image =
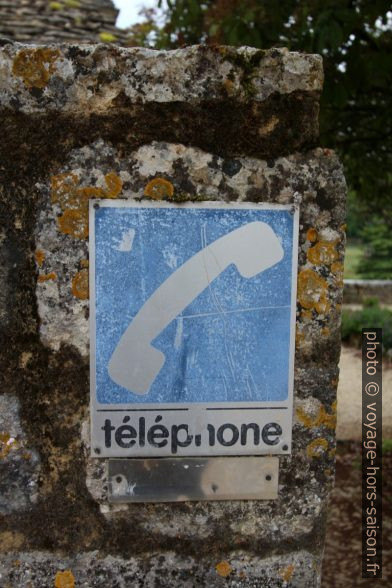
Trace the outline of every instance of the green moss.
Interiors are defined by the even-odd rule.
[[[54,2],[50,2],[49,7],[51,10],[55,10],[57,11],[62,9],[63,7],[63,6],[60,2],[52,1]]]
[[[68,7],[73,8],[79,8],[81,4],[79,0],[64,0],[64,4]]]
[[[250,54],[235,52],[228,50],[223,53],[224,58],[238,68],[242,69],[241,84],[247,100],[251,100],[255,94],[256,91],[253,84],[253,80],[257,74],[255,70],[259,67],[260,63],[266,52],[265,50],[259,50],[254,53]],[[234,75],[231,71],[231,74],[234,78]],[[231,79],[229,74],[229,79]]]
[[[100,40],[104,43],[109,43],[117,41],[117,37],[111,33],[106,32],[102,32],[100,33],[99,34]]]

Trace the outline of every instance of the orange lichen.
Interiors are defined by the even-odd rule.
[[[45,255],[44,251],[38,249],[38,250],[35,251],[35,259],[38,266],[41,267],[45,259]]]
[[[46,48],[40,48],[36,49],[24,49],[18,52],[13,62],[13,72],[17,77],[21,77],[25,85],[29,88],[45,88],[49,80],[55,69],[54,64],[61,53],[57,50]]]
[[[297,328],[295,336],[295,343],[297,348],[300,348],[305,336],[304,333]]]
[[[105,177],[105,181],[107,186],[105,193],[105,198],[115,198],[121,193],[122,189],[123,183],[120,177],[113,172],[109,172]]]
[[[318,234],[316,229],[314,228],[309,228],[306,234],[306,239],[311,242],[316,242],[318,238]]]
[[[328,326],[327,328],[326,326],[321,329],[321,334],[324,336],[328,336],[330,334],[330,330]]]
[[[85,300],[89,298],[89,275],[87,269],[82,269],[73,277],[72,282],[72,295],[82,300]]]
[[[336,282],[338,286],[343,286],[343,281],[344,267],[342,263],[340,262],[333,262],[331,265],[331,270],[334,275]]]
[[[263,126],[259,127],[258,131],[259,135],[263,136],[271,133],[275,128],[279,122],[279,118],[273,115]]]
[[[303,322],[307,323],[311,321],[312,319],[312,311],[310,310],[302,310],[301,313],[301,318]]]
[[[296,410],[296,415],[298,419],[305,427],[310,428],[324,426],[331,429],[335,429],[336,423],[336,401],[331,406],[332,413],[330,414],[326,412],[325,408],[322,405],[315,416],[310,415],[304,411],[302,407],[298,407]]]
[[[328,444],[327,440],[322,438],[318,438],[309,443],[306,450],[307,452],[308,457],[313,458],[319,458],[322,456],[323,452],[327,450],[328,448]]]
[[[16,449],[20,446],[19,445],[16,439],[12,437],[9,433],[0,433],[0,459],[5,459],[5,457],[9,454],[11,450]]]
[[[292,564],[290,564],[282,570],[281,571],[281,575],[282,579],[286,582],[290,582],[291,579],[295,568],[296,567]]]
[[[80,266],[83,268],[88,268],[89,266],[89,260],[87,259],[82,259],[80,262]]]
[[[166,198],[172,198],[174,193],[174,186],[167,180],[163,178],[155,178],[146,185],[144,192],[144,195],[154,199],[158,200]]]
[[[233,81],[227,78],[224,82],[223,84],[227,94],[230,95],[234,94],[235,88]]]
[[[42,274],[38,276],[38,282],[40,283],[53,280],[53,281],[57,279],[57,276],[55,272],[51,272],[47,274]]]
[[[77,210],[67,209],[58,219],[58,224],[60,231],[64,233],[72,236],[78,239],[86,239],[88,236],[88,220],[85,215],[81,212]]]
[[[60,571],[56,573],[55,582],[55,588],[74,588],[75,586],[75,579],[73,574],[71,570],[67,570],[63,571]]]
[[[298,279],[298,299],[302,307],[306,309],[315,309],[320,313],[325,313],[329,308],[329,303],[327,299],[327,289],[328,287],[326,281],[315,272],[309,269],[305,269],[300,272]]]
[[[227,577],[231,574],[233,570],[232,566],[225,560],[218,563],[215,568],[217,573],[222,577]]]
[[[80,187],[80,181],[78,176],[72,172],[67,172],[51,177],[51,199],[54,204],[59,204],[64,214],[58,218],[59,231],[79,239],[86,239],[88,236],[88,212],[89,200],[93,198],[116,198],[121,192],[123,184],[121,178],[112,172],[105,175],[106,188],[92,186]]]
[[[13,531],[5,531],[0,534],[0,552],[5,553],[15,552],[20,549],[24,542],[24,537],[21,533]]]
[[[339,241],[320,241],[308,250],[307,255],[308,260],[314,265],[329,265],[337,259],[338,259],[338,254],[336,250],[336,246]]]

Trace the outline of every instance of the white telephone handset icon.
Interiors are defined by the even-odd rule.
[[[138,395],[147,394],[150,387],[164,365],[165,357],[163,353],[152,346],[151,342],[215,279],[230,265],[234,264],[241,276],[248,278],[252,277],[281,261],[284,255],[282,246],[272,228],[265,223],[257,221],[246,224],[223,236],[201,250],[170,275],[143,305],[122,336],[110,359],[108,369],[111,380]]]

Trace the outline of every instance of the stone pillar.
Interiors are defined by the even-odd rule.
[[[169,52],[99,46],[24,46],[16,44],[0,48],[1,285],[0,316],[2,331],[0,445],[1,456],[0,511],[1,584],[5,586],[156,586],[294,586],[299,588],[319,586],[328,496],[334,480],[335,429],[344,246],[345,184],[341,166],[333,151],[318,147],[318,107],[323,78],[321,57],[278,50],[197,46]],[[133,197],[179,201],[209,200],[244,201],[299,205],[300,215],[293,438],[292,455],[280,456],[278,500],[108,505],[105,460],[90,458],[89,438],[88,291],[88,200],[98,198],[126,199]]]

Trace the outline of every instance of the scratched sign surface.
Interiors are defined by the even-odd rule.
[[[295,295],[298,213],[289,206],[214,203],[170,204],[103,200],[90,207],[91,392],[93,453],[105,456],[217,455],[290,452],[292,404],[293,343],[295,320]]]

